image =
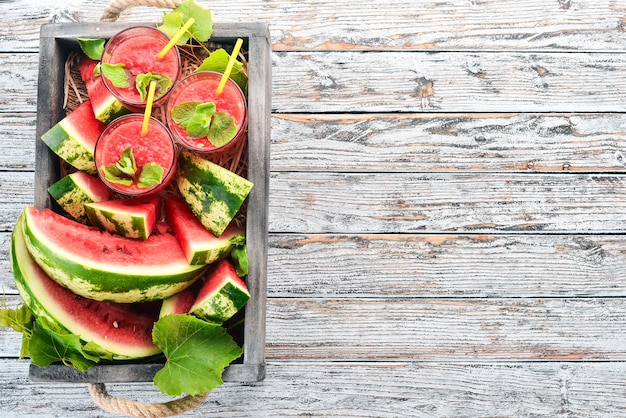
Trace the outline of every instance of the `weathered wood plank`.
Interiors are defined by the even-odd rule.
[[[410,114],[393,114],[275,114],[272,119],[271,170],[276,171],[370,171],[374,172],[491,171],[623,171],[626,167],[626,115],[610,113],[594,114]],[[34,170],[36,114],[30,113],[0,113],[0,145],[4,151],[0,156],[0,170]]]
[[[611,53],[603,54],[572,53],[452,52],[427,53],[423,52],[275,52],[273,79],[274,95],[272,105],[279,112],[433,112],[621,112],[625,109],[626,81],[626,54]]]
[[[271,359],[369,360],[467,361],[471,360],[488,361],[545,360],[563,361],[574,360],[626,361],[626,300],[622,298],[436,298],[400,299],[360,298],[350,299],[296,298],[269,298],[267,302],[267,341],[266,358]],[[15,357],[19,352],[21,334],[0,328],[0,357]],[[6,296],[10,307],[19,301],[18,296]]]
[[[0,154],[0,170],[33,170],[35,159],[35,131],[36,115],[31,113],[10,113],[8,114],[0,113],[0,147],[2,151]]]
[[[360,3],[323,0],[243,0],[236,3],[226,2],[208,2],[201,0],[197,2],[211,8],[214,20],[222,22],[245,21],[265,21],[271,23],[273,48],[277,50],[330,49],[555,49],[622,50],[626,48],[624,36],[624,5],[618,1],[602,0],[545,2],[541,0],[523,0],[513,4],[497,0],[465,1],[461,2],[429,0],[424,1],[372,0],[364,7]],[[38,26],[49,21],[59,22],[84,21],[98,22],[107,2],[98,0],[68,0],[61,3],[42,3],[36,0],[0,3],[0,33],[7,33],[0,41],[0,51],[32,51],[38,48]],[[120,21],[148,22],[161,20],[163,9],[136,7],[122,13]]]
[[[275,114],[272,125],[272,152],[271,167],[273,171],[367,171],[390,172],[475,171],[622,171],[626,166],[626,115],[609,113],[595,114],[437,114],[424,113],[418,114]]]
[[[287,172],[271,174],[270,232],[318,233],[473,232],[501,231],[592,232],[606,231],[623,232],[626,224],[626,178],[620,175],[596,174],[521,174],[487,173],[478,175],[470,173],[441,173],[425,174],[403,173],[326,173]]]
[[[269,239],[268,270],[268,293],[269,297],[378,298],[449,297],[620,297],[626,294],[626,239],[621,235],[394,235],[308,235],[270,234]],[[4,231],[0,236],[0,289],[9,294],[17,294],[12,276],[9,257],[10,233]]]
[[[284,362],[273,361],[268,364],[268,378],[261,383],[241,385],[228,383],[214,390],[202,406],[182,416],[225,417],[349,416],[370,417],[457,416],[619,416],[626,413],[626,390],[623,382],[626,366],[622,363],[555,363],[551,362],[496,364],[409,363],[405,362],[384,363]],[[27,378],[27,363],[0,359],[0,389],[4,395],[0,398],[0,414],[4,417],[36,416],[41,417],[62,416],[68,418],[102,417],[103,413],[93,403],[87,392],[86,385],[32,383]],[[149,384],[106,385],[112,395],[147,402],[170,400]]]
[[[292,235],[272,234],[269,239],[268,282],[268,296],[273,297],[354,298],[475,297],[584,297],[624,296],[626,292],[626,241],[624,236],[566,235],[388,235]]]
[[[438,173],[431,174],[399,173],[328,173],[285,172],[270,174],[270,232],[318,233],[471,232],[515,231],[530,232],[624,232],[626,178],[616,174],[568,174]],[[6,197],[0,204],[0,231],[10,231],[25,205],[33,204],[33,172],[0,172],[0,184]]]
[[[626,53],[581,53],[455,52],[274,52],[272,76],[272,108],[277,113],[383,112],[623,112],[626,104]],[[3,65],[0,75],[0,104],[4,112],[35,112],[37,77],[37,54],[0,54]]]

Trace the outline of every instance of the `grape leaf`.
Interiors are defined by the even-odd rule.
[[[46,367],[55,362],[61,361],[65,365],[74,367],[80,371],[84,371],[96,364],[92,356],[86,357],[79,337],[74,334],[62,334],[51,330],[42,318],[38,318],[35,322],[29,344],[29,354],[34,364],[40,367]]]
[[[220,48],[214,51],[206,58],[203,61],[195,71],[215,71],[223,74],[225,72],[230,56],[225,50]],[[247,95],[248,76],[243,71],[243,65],[240,61],[235,61],[229,77],[237,83],[244,93],[244,95]]]
[[[111,81],[114,86],[120,88],[126,88],[130,86],[130,79],[127,68],[121,63],[116,64],[102,63],[100,65],[100,70],[104,77]]]
[[[184,392],[193,395],[206,393],[223,384],[222,375],[223,371],[232,361],[241,356],[243,350],[234,341],[224,328],[216,324],[209,323],[190,315],[179,314],[165,316],[157,321],[153,329],[153,341],[163,352],[167,360],[164,367],[154,375],[154,384],[164,395],[179,396]]]
[[[77,38],[81,49],[88,57],[96,61],[100,60],[104,51],[105,39],[101,38]]]
[[[145,74],[138,74],[136,78],[136,87],[139,94],[142,102],[146,100],[148,87],[152,80],[156,81],[157,86],[154,99],[155,100],[163,96],[173,84],[171,79],[167,76],[162,74],[149,72]]]
[[[145,188],[150,187],[161,182],[163,178],[164,170],[159,164],[153,162],[149,162],[142,166],[140,175],[138,180],[137,187],[140,188]]]
[[[22,305],[15,309],[5,308],[0,309],[0,327],[10,327],[15,331],[23,334],[22,337],[22,341],[20,353],[20,359],[29,356],[28,350],[29,342],[32,331],[32,313],[26,305]]]
[[[189,41],[190,38],[200,42],[205,42],[209,40],[213,32],[212,17],[211,11],[196,4],[194,0],[186,0],[182,4],[163,16],[163,24],[157,28],[172,38],[192,16],[196,20],[191,26],[188,31],[190,35],[185,34],[176,42],[179,46]]]

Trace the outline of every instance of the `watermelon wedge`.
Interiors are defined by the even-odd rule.
[[[163,317],[170,314],[187,314],[193,305],[197,295],[197,289],[193,289],[190,287],[182,291],[163,300],[160,312],[158,317]]]
[[[163,299],[181,291],[198,279],[206,269],[205,266],[195,266],[189,265],[175,237],[169,234],[159,234],[150,236],[147,240],[141,241],[120,236],[75,222],[48,209],[39,210],[33,207],[26,207],[23,212],[23,227],[26,244],[30,254],[37,263],[53,280],[66,287],[78,295],[95,300],[123,303],[131,303]]]
[[[234,266],[230,260],[224,259],[216,264],[213,270],[210,271],[190,311],[193,315],[210,322],[221,324],[230,318],[242,308],[250,298],[250,294],[245,283],[237,274]]]
[[[112,95],[106,87],[102,79],[99,75],[94,75],[94,70],[98,62],[87,57],[83,57],[79,64],[79,69],[81,77],[85,84],[86,89],[91,102],[95,118],[103,123],[107,124],[115,118],[130,112],[121,102]]]
[[[203,226],[199,220],[193,213],[187,203],[180,199],[172,197],[166,200],[165,205],[167,217],[177,239],[190,264],[211,264],[228,255],[234,246],[245,242],[245,235],[242,228],[233,223],[227,227],[225,231],[217,238]]]
[[[81,171],[77,171],[66,176],[51,185],[47,190],[50,194],[66,213],[70,215],[75,220],[82,223],[87,223],[88,219],[85,210],[85,204],[109,199],[111,192],[107,185],[102,182],[99,177],[90,175]]]
[[[50,278],[31,257],[26,245],[20,217],[12,235],[11,248],[11,265],[18,290],[24,302],[37,318],[43,318],[56,325],[57,331],[67,331],[79,336],[84,342],[94,342],[112,354],[115,359],[141,358],[157,354],[161,351],[152,343],[152,330],[154,322],[158,319],[154,309],[143,309],[146,304],[120,304],[96,301],[79,297]]]
[[[148,238],[154,229],[158,218],[160,214],[160,196],[152,196],[144,198],[133,198],[110,200],[85,204],[85,208],[86,214],[91,224],[107,231],[126,237],[144,240]]]
[[[220,237],[237,213],[253,186],[250,181],[190,151],[182,149],[178,159],[178,169],[176,173],[176,180],[178,188],[183,198],[189,205],[202,224],[216,237]]]
[[[89,174],[96,174],[96,167],[94,161],[94,156],[95,144],[106,125],[95,118],[90,99],[77,107],[49,130],[43,134],[41,138],[47,146],[61,158],[77,169],[85,172]]]

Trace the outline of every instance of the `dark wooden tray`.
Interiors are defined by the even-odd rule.
[[[232,364],[224,371],[223,381],[247,382],[262,380],[265,376],[265,321],[266,299],[267,245],[271,79],[271,47],[268,26],[263,23],[245,23],[223,24],[216,23],[211,41],[225,45],[233,45],[238,37],[244,40],[242,49],[248,52],[248,157],[247,178],[255,184],[247,200],[246,236],[249,260],[249,272],[247,283],[251,297],[244,309],[244,323],[242,333],[244,355],[240,361]],[[122,29],[147,23],[88,23],[46,24],[41,27],[36,134],[38,138],[64,116],[63,101],[64,67],[69,53],[79,50],[77,38],[109,38]],[[152,381],[154,374],[161,368],[162,364],[125,363],[97,365],[84,373],[63,365],[52,365],[43,369],[31,364],[29,374],[31,380],[99,383]],[[54,207],[47,190],[60,176],[59,158],[40,140],[36,140],[36,149],[34,204],[39,208]]]

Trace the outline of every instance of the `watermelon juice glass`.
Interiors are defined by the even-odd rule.
[[[171,48],[162,59],[156,58],[160,51],[169,43],[170,39],[167,35],[155,28],[146,26],[136,26],[122,31],[113,36],[106,44],[101,60],[101,64],[123,64],[128,73],[128,87],[116,87],[110,79],[101,71],[102,78],[105,85],[114,96],[132,109],[139,110],[145,108],[146,102],[141,96],[136,86],[137,75],[150,73],[167,76],[171,81],[171,86],[164,91],[158,84],[153,105],[158,106],[166,99],[167,95],[180,76],[181,68],[180,55],[176,47]]]
[[[165,125],[156,119],[151,117],[149,121],[147,135],[141,136],[144,114],[130,114],[115,119],[107,126],[100,136],[96,144],[94,158],[98,173],[103,182],[109,186],[113,191],[130,196],[142,196],[156,193],[162,190],[173,177],[176,167],[176,147],[169,131]],[[135,179],[130,180],[128,176],[120,175],[127,181],[133,181],[129,186],[107,178],[105,168],[120,162],[123,154],[127,149],[131,149],[136,165]],[[139,185],[138,179],[148,163],[158,164],[163,170],[161,181],[149,186]]]
[[[228,78],[223,90],[219,96],[216,91],[222,77],[222,73],[210,71],[202,71],[191,74],[179,81],[173,88],[168,99],[166,107],[166,120],[174,139],[187,149],[200,153],[213,154],[230,149],[246,135],[247,127],[247,103],[246,98],[242,90],[232,79]],[[207,136],[201,137],[193,137],[187,134],[186,130],[174,121],[171,110],[182,103],[194,101],[204,103],[213,102],[216,107],[216,112],[225,112],[233,118],[237,131],[233,138],[223,145],[219,146],[213,145]]]

